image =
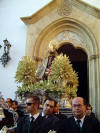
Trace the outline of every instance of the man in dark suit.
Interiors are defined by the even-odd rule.
[[[63,129],[62,129],[61,133],[92,133],[97,132],[95,133],[100,133],[100,122],[96,119],[98,118],[87,116],[86,115],[86,104],[85,100],[81,97],[77,97],[73,99],[72,102],[72,110],[73,116],[68,119],[69,120],[64,121],[63,125]]]
[[[12,106],[13,100],[11,98],[7,98],[6,102],[8,106],[9,111],[13,112],[11,111],[13,111]]]
[[[19,121],[17,125],[17,128],[15,129],[15,133],[45,133],[44,130],[46,128],[45,125],[45,121],[43,117],[39,114],[39,110],[38,112],[40,102],[39,97],[35,96],[31,97],[29,97],[26,102],[26,107],[27,111],[29,114],[29,116],[26,116],[24,117],[20,120]]]
[[[88,116],[95,117],[95,115],[92,111],[92,106],[88,103],[86,107],[86,113]]]
[[[12,107],[14,111],[14,113],[16,113],[18,114],[14,117],[18,117],[16,118],[15,119],[17,123],[23,116],[24,118],[24,112],[19,109],[18,106],[18,102],[15,100],[13,100]]]
[[[100,133],[100,123],[96,117],[94,117],[86,116],[86,101],[81,97],[77,97],[73,99],[72,102],[72,110],[73,116],[63,122],[63,128],[60,129],[60,133],[94,133],[94,132],[96,133]]]
[[[2,108],[3,113],[4,115],[4,119],[3,117],[1,121],[0,119],[0,131],[4,125],[5,126],[9,127],[13,126],[14,123],[13,118],[13,114],[6,109],[4,109]]]
[[[45,117],[47,121],[47,127],[50,129],[48,130],[53,130],[57,131],[58,129],[59,120],[54,114],[54,108],[56,104],[55,100],[53,98],[49,97],[48,96],[44,103],[43,108],[42,114],[41,112],[42,117]]]

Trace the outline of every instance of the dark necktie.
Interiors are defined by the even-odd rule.
[[[34,117],[32,116],[31,115],[29,124],[28,129],[28,133],[30,133],[30,131],[32,124],[34,121]]]
[[[31,116],[30,123],[34,122],[34,118],[35,117]]]
[[[79,128],[80,126],[80,124],[81,120],[77,120],[76,123]]]
[[[81,120],[78,120],[77,119],[76,124],[80,131],[81,133],[81,129],[82,129],[80,125]]]

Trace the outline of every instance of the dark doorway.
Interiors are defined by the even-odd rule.
[[[66,44],[62,46],[58,49],[57,53],[58,51],[58,54],[62,53],[67,55],[68,57],[69,55],[69,58],[73,67],[74,70],[78,73],[79,81],[79,85],[77,93],[77,97],[78,96],[84,97],[88,102],[89,95],[88,82],[88,69],[87,64],[88,66],[87,61],[87,57],[86,53],[82,50],[77,48],[74,48],[72,44]]]

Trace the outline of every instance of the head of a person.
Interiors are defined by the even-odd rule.
[[[28,112],[33,115],[38,113],[39,106],[40,104],[40,100],[38,96],[33,96],[29,97],[26,101],[26,108],[27,112]]]
[[[15,100],[13,100],[12,107],[15,111],[16,110],[18,109],[18,102]]]
[[[6,102],[8,106],[8,108],[12,108],[12,104],[13,102],[11,98],[7,98]]]
[[[48,51],[51,52],[55,52],[57,49],[58,41],[56,40],[51,40],[49,44]]]
[[[86,107],[86,113],[87,115],[91,115],[92,111],[92,107],[89,103]]]
[[[72,102],[72,112],[75,118],[76,117],[78,119],[80,119],[84,117],[86,113],[86,102],[84,98],[80,97],[77,97],[73,99]]]
[[[4,99],[2,97],[0,100],[0,108],[3,108],[4,103]]]
[[[60,106],[59,103],[56,102],[56,104],[54,108],[54,112],[55,114],[59,114],[59,110]]]
[[[49,97],[45,100],[43,107],[43,113],[46,115],[50,115],[54,113],[55,101],[55,100]]]

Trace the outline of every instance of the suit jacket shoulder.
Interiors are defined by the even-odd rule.
[[[96,117],[86,116],[84,120],[83,127],[83,132],[87,132],[92,133],[97,132],[95,133],[100,133],[100,122]]]
[[[3,126],[7,125],[5,126],[9,127],[13,126],[14,122],[13,118],[13,114],[6,109],[3,109],[5,117],[5,118],[2,119],[2,121],[0,121],[0,130]]]
[[[95,117],[85,116],[83,124],[81,131],[81,133],[92,133],[97,132],[95,133],[100,133],[100,124],[99,120]],[[69,132],[67,133],[79,133],[79,131],[77,127],[76,123],[74,119],[74,117],[70,117],[69,119],[68,117],[68,124],[67,122],[68,126],[64,128]]]
[[[32,123],[31,122],[31,126],[30,123],[29,116],[26,116],[24,117],[18,122],[17,127],[15,130],[15,133],[28,133],[29,130],[29,133],[46,133],[48,132],[45,132],[46,126],[45,127],[46,124],[45,119],[40,115],[39,115],[36,120]]]

